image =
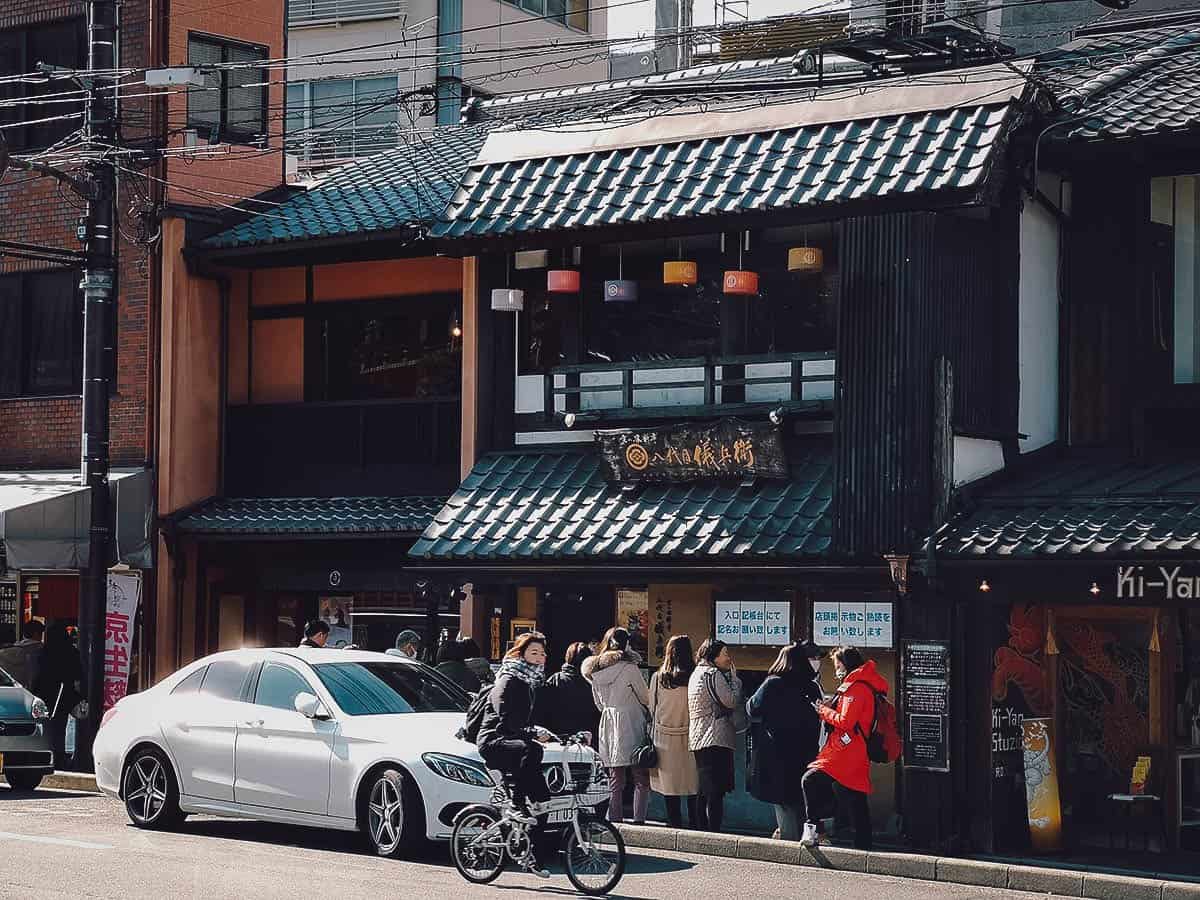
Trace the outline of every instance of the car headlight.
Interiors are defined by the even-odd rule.
[[[39,698],[35,698],[31,707],[31,714],[34,719],[50,719],[50,712],[45,702]]]
[[[483,764],[461,757],[437,753],[427,753],[422,756],[422,760],[430,769],[443,778],[470,785],[488,788],[495,786]]]

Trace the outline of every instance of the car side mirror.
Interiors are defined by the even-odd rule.
[[[306,692],[301,692],[295,697],[294,706],[297,711],[308,718],[319,720],[326,720],[330,718],[329,712],[321,700],[313,694]]]

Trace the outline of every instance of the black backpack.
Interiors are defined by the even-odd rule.
[[[486,713],[490,706],[491,685],[482,688],[471,700],[467,708],[465,723],[458,731],[456,735],[459,739],[472,743],[476,743],[478,735],[484,720]]]

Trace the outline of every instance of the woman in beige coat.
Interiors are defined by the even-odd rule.
[[[693,646],[687,635],[677,635],[670,638],[665,650],[662,666],[651,677],[649,695],[653,724],[654,742],[658,757],[658,767],[650,771],[651,789],[665,797],[669,825],[676,828],[682,827],[682,803],[686,799],[689,827],[698,828],[696,796],[698,789],[698,775],[695,757],[689,748],[689,713],[688,690],[689,679],[695,667]]]
[[[644,824],[650,792],[649,770],[632,765],[634,753],[646,740],[648,703],[647,686],[639,665],[641,657],[629,648],[629,634],[624,628],[612,628],[606,634],[595,656],[590,657],[581,664],[581,673],[591,685],[595,704],[600,713],[598,748],[601,763],[608,769],[610,782],[610,798],[609,817],[612,822],[623,822],[623,792],[627,780],[632,779],[634,786],[633,816],[635,824]]]

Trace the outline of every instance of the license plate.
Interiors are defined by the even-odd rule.
[[[572,817],[572,810],[568,809],[564,809],[551,812],[548,815],[548,823],[555,824],[559,824],[569,822]]]

